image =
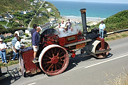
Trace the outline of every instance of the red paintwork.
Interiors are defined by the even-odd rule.
[[[58,35],[53,34],[55,35],[45,35],[45,36],[42,40],[43,48],[44,48],[49,45],[53,44],[57,44],[63,47],[64,47],[64,45],[73,43],[78,42],[84,40],[84,39],[81,33],[80,32],[77,34],[65,37],[59,38]],[[28,50],[30,51],[27,51],[23,53],[22,54],[23,59],[25,67],[26,73],[35,74],[41,71],[38,65],[39,64],[35,64],[32,62],[33,58],[33,50]],[[51,57],[49,62],[46,63],[57,64],[59,61],[59,55],[57,55],[51,54],[53,55],[52,59]],[[52,75],[59,74],[57,73],[51,73],[46,71],[47,74]],[[72,53],[72,57],[73,59],[76,55],[75,52],[71,52]],[[66,57],[65,60],[68,61],[69,57]],[[65,49],[68,51],[71,51],[67,49]],[[61,72],[61,71],[62,70],[58,71]],[[66,55],[68,55],[67,53]],[[64,65],[65,67],[65,64]],[[45,70],[44,71],[45,73]]]
[[[41,39],[44,41],[41,43],[44,43],[44,47],[45,47],[52,44],[57,44],[59,36],[58,38],[58,35],[54,35],[56,34],[52,35],[45,35],[45,39]]]
[[[73,59],[76,55],[75,52],[73,52],[71,56]]]
[[[59,59],[58,53],[56,56],[53,54],[52,53],[53,57],[51,59],[50,63],[55,64],[57,64]]]
[[[34,57],[33,56],[33,52],[34,54],[33,50],[28,50],[30,51],[27,51],[23,53],[22,54],[23,59],[25,67],[26,73],[36,74],[37,72],[41,72],[40,68],[37,66],[36,67],[36,63],[35,65],[32,61]]]
[[[101,41],[101,49],[105,49],[104,48],[105,43],[104,38],[97,37],[99,38],[96,39]]]
[[[61,37],[63,38],[59,38],[59,44],[60,46],[64,46],[65,44],[65,37]]]
[[[70,44],[76,42],[82,41],[85,40],[82,35],[80,31],[78,34],[73,35],[59,38],[59,45],[62,46],[67,45],[65,44]],[[67,40],[70,38],[71,38],[74,37],[76,38],[72,40]]]

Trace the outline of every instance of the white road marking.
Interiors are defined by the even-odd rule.
[[[36,82],[32,83],[26,85],[36,85]]]
[[[128,56],[128,53],[127,53],[123,55],[115,58],[109,59],[108,60],[97,63],[90,65],[86,66],[82,66],[68,71],[66,72],[69,72],[77,70],[83,68],[87,69],[88,68],[99,65],[105,63],[115,60]]]
[[[93,64],[85,67],[83,68],[88,68],[98,65],[111,61],[115,60],[128,56],[128,52],[127,54],[114,58],[107,60],[99,63]]]

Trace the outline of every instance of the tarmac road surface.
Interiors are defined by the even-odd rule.
[[[70,62],[68,67],[66,71],[61,74],[54,76],[48,76],[43,73],[39,74],[29,77],[23,78],[25,77],[17,77],[17,79],[13,80],[15,79],[8,78],[5,80],[0,81],[0,85],[36,85],[106,85],[106,84],[110,85],[109,82],[114,80],[116,78],[121,74],[125,72],[127,73],[128,71],[128,38],[125,38],[121,39],[108,42],[110,46],[113,49],[109,52],[112,54],[112,57],[104,59],[96,59],[90,56],[86,56],[85,58],[82,54],[80,57],[77,57],[70,59]],[[16,66],[13,66],[9,68],[11,69]]]

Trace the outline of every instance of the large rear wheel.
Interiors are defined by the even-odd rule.
[[[62,47],[58,45],[50,45],[46,47],[45,47],[41,53],[39,57],[39,61],[41,69],[45,72],[43,73],[46,73],[48,75],[56,75],[61,73],[67,68],[69,61],[69,57],[68,53],[65,48]]]

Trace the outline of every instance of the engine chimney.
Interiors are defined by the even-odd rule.
[[[83,33],[85,37],[87,33],[87,29],[86,20],[86,9],[85,8],[80,10],[81,11],[81,15],[83,28]]]

